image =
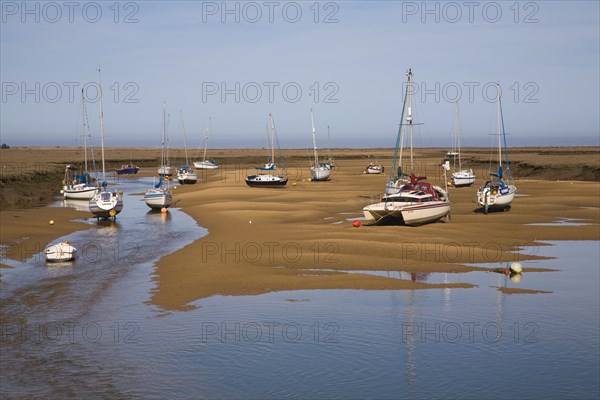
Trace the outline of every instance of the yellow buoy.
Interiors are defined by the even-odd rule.
[[[111,209],[109,212],[110,217],[115,217],[117,213],[116,212],[114,209]]]
[[[298,183],[294,182],[293,181],[292,186],[296,186],[297,184]]]

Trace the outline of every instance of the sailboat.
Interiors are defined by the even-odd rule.
[[[253,187],[282,187],[286,185],[288,180],[287,176],[271,174],[263,174],[259,172],[258,174],[246,176],[245,180],[247,185]],[[255,167],[259,171],[275,171],[277,167],[274,161],[275,159],[275,140],[277,140],[277,144],[279,149],[279,143],[277,138],[275,126],[272,114],[269,114],[269,122],[267,126],[267,134],[270,145],[270,155],[267,162],[264,167]],[[282,167],[284,174],[286,170],[283,164]]]
[[[490,173],[491,179],[486,181],[484,185],[480,187],[477,193],[477,198],[478,204],[482,206],[485,213],[492,209],[504,209],[509,208],[514,198],[517,189],[513,182],[512,176],[511,176],[503,117],[501,102],[501,90],[499,84],[497,84],[498,125],[498,171],[495,173]],[[502,165],[502,154],[504,144],[505,166],[505,170]],[[506,182],[502,179],[506,171]]]
[[[159,166],[158,171],[159,176],[166,177],[171,177],[173,174],[173,169],[170,165],[168,151],[169,146],[168,144],[170,136],[169,132],[165,132],[165,124],[168,128],[170,121],[170,114],[163,117],[163,134],[161,146],[161,162]]]
[[[217,161],[212,159],[207,159],[206,157],[208,141],[209,137],[208,135],[211,123],[211,118],[210,116],[204,139],[204,148],[203,161],[194,161],[194,166],[198,169],[218,169],[219,165]]]
[[[374,162],[370,162],[365,169],[365,173],[368,174],[383,174],[385,170],[384,166],[379,163],[380,162],[375,161]]]
[[[413,170],[412,141],[412,129],[413,125],[412,110],[412,100],[413,90],[412,73],[409,68],[408,75],[408,81],[397,139],[392,170],[390,179],[386,185],[386,194],[378,202],[363,208],[363,213],[367,221],[371,221],[376,223],[391,222],[402,223],[406,225],[419,225],[439,220],[450,213],[450,204],[447,191],[439,187],[426,182],[426,177],[416,175],[412,171],[408,183],[404,180],[405,175],[402,171],[402,152],[405,133],[403,126],[409,126],[411,164]],[[397,176],[394,175],[398,164]]]
[[[100,100],[100,128],[101,144],[102,166],[102,181],[100,189],[95,194],[89,202],[89,208],[91,213],[98,218],[116,218],[116,215],[122,211],[123,205],[122,194],[117,191],[114,187],[109,188],[106,181],[105,165],[104,142],[103,115],[103,97],[101,75],[101,73],[99,69],[100,78],[99,82]]]
[[[95,195],[98,190],[97,186],[91,182],[93,178],[90,175],[88,169],[87,149],[88,145],[87,142],[90,137],[89,129],[89,125],[87,117],[87,112],[84,93],[82,88],[83,125],[83,139],[84,169],[80,175],[74,173],[73,168],[70,164],[66,165],[63,183],[63,187],[61,191],[65,199],[84,200],[89,200]],[[93,151],[92,153],[92,161],[93,159]]]
[[[330,176],[332,172],[332,166],[327,163],[320,163],[318,156],[316,140],[316,132],[314,123],[313,111],[311,107],[310,111],[311,115],[312,135],[313,139],[314,159],[314,164],[310,168],[312,181],[324,181],[329,180]]]
[[[184,124],[182,111],[180,109],[180,115],[182,128],[183,132],[184,146],[186,165],[182,167],[178,167],[177,177],[180,184],[195,184],[197,181],[197,174],[189,165],[187,149],[186,137],[186,133]]]
[[[455,133],[453,141],[456,145],[456,153],[458,157],[459,167],[456,171],[456,158],[453,159],[454,171],[451,177],[452,184],[456,187],[468,186],[472,185],[475,181],[475,175],[472,169],[463,169],[462,166],[461,152],[460,129],[460,119],[459,104],[457,101],[456,106],[456,122]]]
[[[168,179],[164,174],[160,174],[161,171],[159,167],[159,181],[153,188],[147,189],[143,199],[149,207],[154,210],[160,210],[163,208],[168,208],[172,202],[172,195],[168,186]],[[163,123],[161,147],[161,167],[168,165],[167,155],[165,145],[166,147],[167,126],[166,101],[163,105]]]

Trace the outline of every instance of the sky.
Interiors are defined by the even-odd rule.
[[[0,75],[2,86],[0,117],[1,141],[10,145],[81,145],[83,130],[82,87],[85,91],[87,115],[93,140],[98,144],[100,132],[99,67],[101,71],[106,146],[160,146],[164,101],[169,114],[169,131],[172,146],[183,147],[182,114],[189,148],[199,147],[211,117],[210,147],[266,147],[266,124],[272,112],[281,148],[299,148],[312,146],[310,111],[312,107],[319,147],[328,147],[328,125],[332,147],[394,147],[401,116],[407,70],[412,68],[416,90],[413,100],[415,120],[421,123],[415,131],[415,147],[449,147],[455,126],[456,102],[460,104],[462,146],[490,146],[496,129],[496,82],[502,87],[502,105],[509,146],[600,145],[600,1],[486,1],[460,2],[384,1],[271,1],[239,2],[205,1],[43,2],[1,1],[0,52]]]

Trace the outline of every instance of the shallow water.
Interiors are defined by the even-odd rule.
[[[154,285],[151,279],[154,263],[159,256],[179,248],[205,232],[183,213],[173,210],[169,219],[147,214],[141,201],[138,215],[131,204],[140,196],[128,196],[116,229],[91,223],[91,230],[74,234],[74,240],[86,241],[102,235],[106,248],[122,246],[120,242],[139,243],[134,258],[115,259],[108,257],[91,264],[79,259],[72,267],[52,269],[34,261],[2,280],[2,395],[33,397],[97,396],[102,397],[242,399],[271,398],[379,398],[599,398],[600,353],[599,242],[587,241],[555,242],[537,249],[539,255],[557,257],[550,260],[521,262],[525,270],[519,283],[499,274],[482,272],[455,274],[417,274],[415,279],[427,282],[464,282],[478,284],[477,288],[401,291],[331,290],[296,291],[234,297],[215,296],[193,303],[197,308],[184,312],[166,312],[148,303]],[[547,294],[503,294],[497,287],[537,289],[552,292]],[[412,279],[411,274],[394,272],[352,271],[379,274],[396,279]],[[555,268],[557,272],[526,272],[532,268]]]

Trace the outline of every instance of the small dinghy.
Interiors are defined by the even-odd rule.
[[[71,242],[62,242],[57,244],[50,246],[44,250],[44,253],[47,261],[54,262],[69,261],[75,259],[76,248],[72,246]]]

